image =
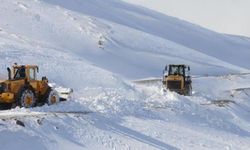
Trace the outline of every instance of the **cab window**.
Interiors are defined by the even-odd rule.
[[[15,79],[21,79],[25,78],[25,73],[26,75],[25,70],[26,72],[25,67],[20,67],[22,68],[18,68],[15,72],[16,72],[14,78]]]
[[[29,71],[29,76],[30,80],[36,80],[36,69],[34,68],[30,68]]]
[[[172,66],[171,68],[170,66],[169,74],[172,75],[184,75],[184,72],[182,71],[184,71],[183,68],[184,67],[178,66]]]

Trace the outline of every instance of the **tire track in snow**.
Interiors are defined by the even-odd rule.
[[[54,111],[48,112],[14,112],[4,111],[0,111],[0,119],[4,120],[8,120],[15,119],[25,118],[30,117],[28,118],[37,117],[51,116],[54,117],[60,116],[75,115],[79,116],[83,115],[87,115],[94,112],[89,111],[64,111],[66,112],[60,111],[56,111],[52,112]]]

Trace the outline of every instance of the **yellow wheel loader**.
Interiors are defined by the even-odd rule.
[[[191,96],[192,94],[192,82],[190,74],[190,67],[186,65],[182,64],[171,64],[168,66],[166,66],[164,71],[163,72],[163,85],[167,90],[176,92],[177,93],[183,95]]]
[[[8,75],[8,79],[3,81],[0,81],[0,106],[6,106],[13,107],[18,106],[28,108],[32,107],[46,103],[49,105],[59,102],[59,97],[56,91],[53,90],[48,84],[48,80],[45,76],[40,80],[37,79],[37,74],[39,70],[38,66],[34,65],[18,65],[16,64],[12,66],[12,69],[8,68],[7,67]]]

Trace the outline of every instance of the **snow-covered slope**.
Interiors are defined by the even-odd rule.
[[[167,15],[174,16],[202,26],[219,32],[224,33],[249,36],[250,38],[250,31],[248,27],[250,25],[249,16],[250,12],[249,10],[250,2],[247,0],[232,1],[228,0],[219,0],[221,1],[213,0],[207,0],[203,1],[197,0],[190,0],[186,1],[178,0],[123,0],[123,1],[138,5],[149,8]]]
[[[38,64],[40,68],[40,78],[44,75],[59,86],[70,87],[74,89],[74,99],[51,107],[46,106],[32,109],[23,109],[17,108],[13,110],[0,112],[0,149],[66,149],[166,149],[244,149],[249,147],[249,121],[247,117],[249,105],[248,91],[244,93],[233,90],[239,88],[248,88],[250,79],[248,75],[242,76],[211,77],[194,79],[194,97],[185,97],[172,93],[162,93],[160,83],[155,83],[151,85],[136,85],[127,80],[154,76],[159,77],[164,66],[169,63],[185,63],[191,65],[193,74],[200,75],[206,74],[219,75],[233,73],[248,72],[250,67],[247,62],[250,57],[250,44],[249,39],[220,34],[174,18],[117,0],[76,0],[72,1],[60,0],[0,0],[0,65],[0,76],[4,76],[6,67],[16,62],[20,64]],[[214,100],[222,99],[237,101],[237,106],[230,102],[229,107],[220,108],[215,105],[209,105]],[[25,127],[16,124],[16,120],[23,122]],[[17,143],[10,145],[10,139],[14,139]],[[240,111],[240,107],[244,107],[244,111]]]
[[[89,1],[62,1],[58,0],[40,1],[2,1],[0,17],[4,21],[0,23],[0,27],[3,32],[16,35],[18,38],[35,41],[51,47],[55,47],[63,51],[73,53],[87,60],[96,65],[121,75],[128,78],[138,78],[158,75],[166,63],[171,63],[176,62],[183,63],[187,63],[193,66],[193,72],[196,74],[204,74],[245,71],[250,67],[246,62],[249,58],[249,41],[239,38],[233,39],[229,36],[216,33],[199,27],[183,21],[141,8],[115,0],[107,0],[105,3],[99,0]],[[237,55],[237,59],[233,58]]]

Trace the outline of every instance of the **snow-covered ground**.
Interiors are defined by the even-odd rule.
[[[250,146],[249,105],[250,74],[228,75],[230,72],[236,74],[249,72],[250,66],[247,62],[250,58],[250,39],[220,34],[181,20],[160,14],[151,10],[116,0],[77,0],[73,1],[51,0],[0,0],[0,70],[0,78],[6,74],[6,67],[16,62],[20,64],[38,64],[40,68],[40,78],[45,75],[49,78],[50,82],[65,87],[74,89],[73,99],[50,107],[46,106],[30,109],[19,108],[0,112],[0,149],[10,150],[15,149],[84,149],[246,149]],[[164,66],[169,63],[183,63],[191,65],[193,75],[202,76],[194,79],[194,94],[190,97],[181,96],[171,92],[163,93],[159,82],[140,84],[133,83],[132,80],[150,77],[160,77]],[[222,106],[219,101],[228,102]],[[11,144],[14,139],[15,144]]]

